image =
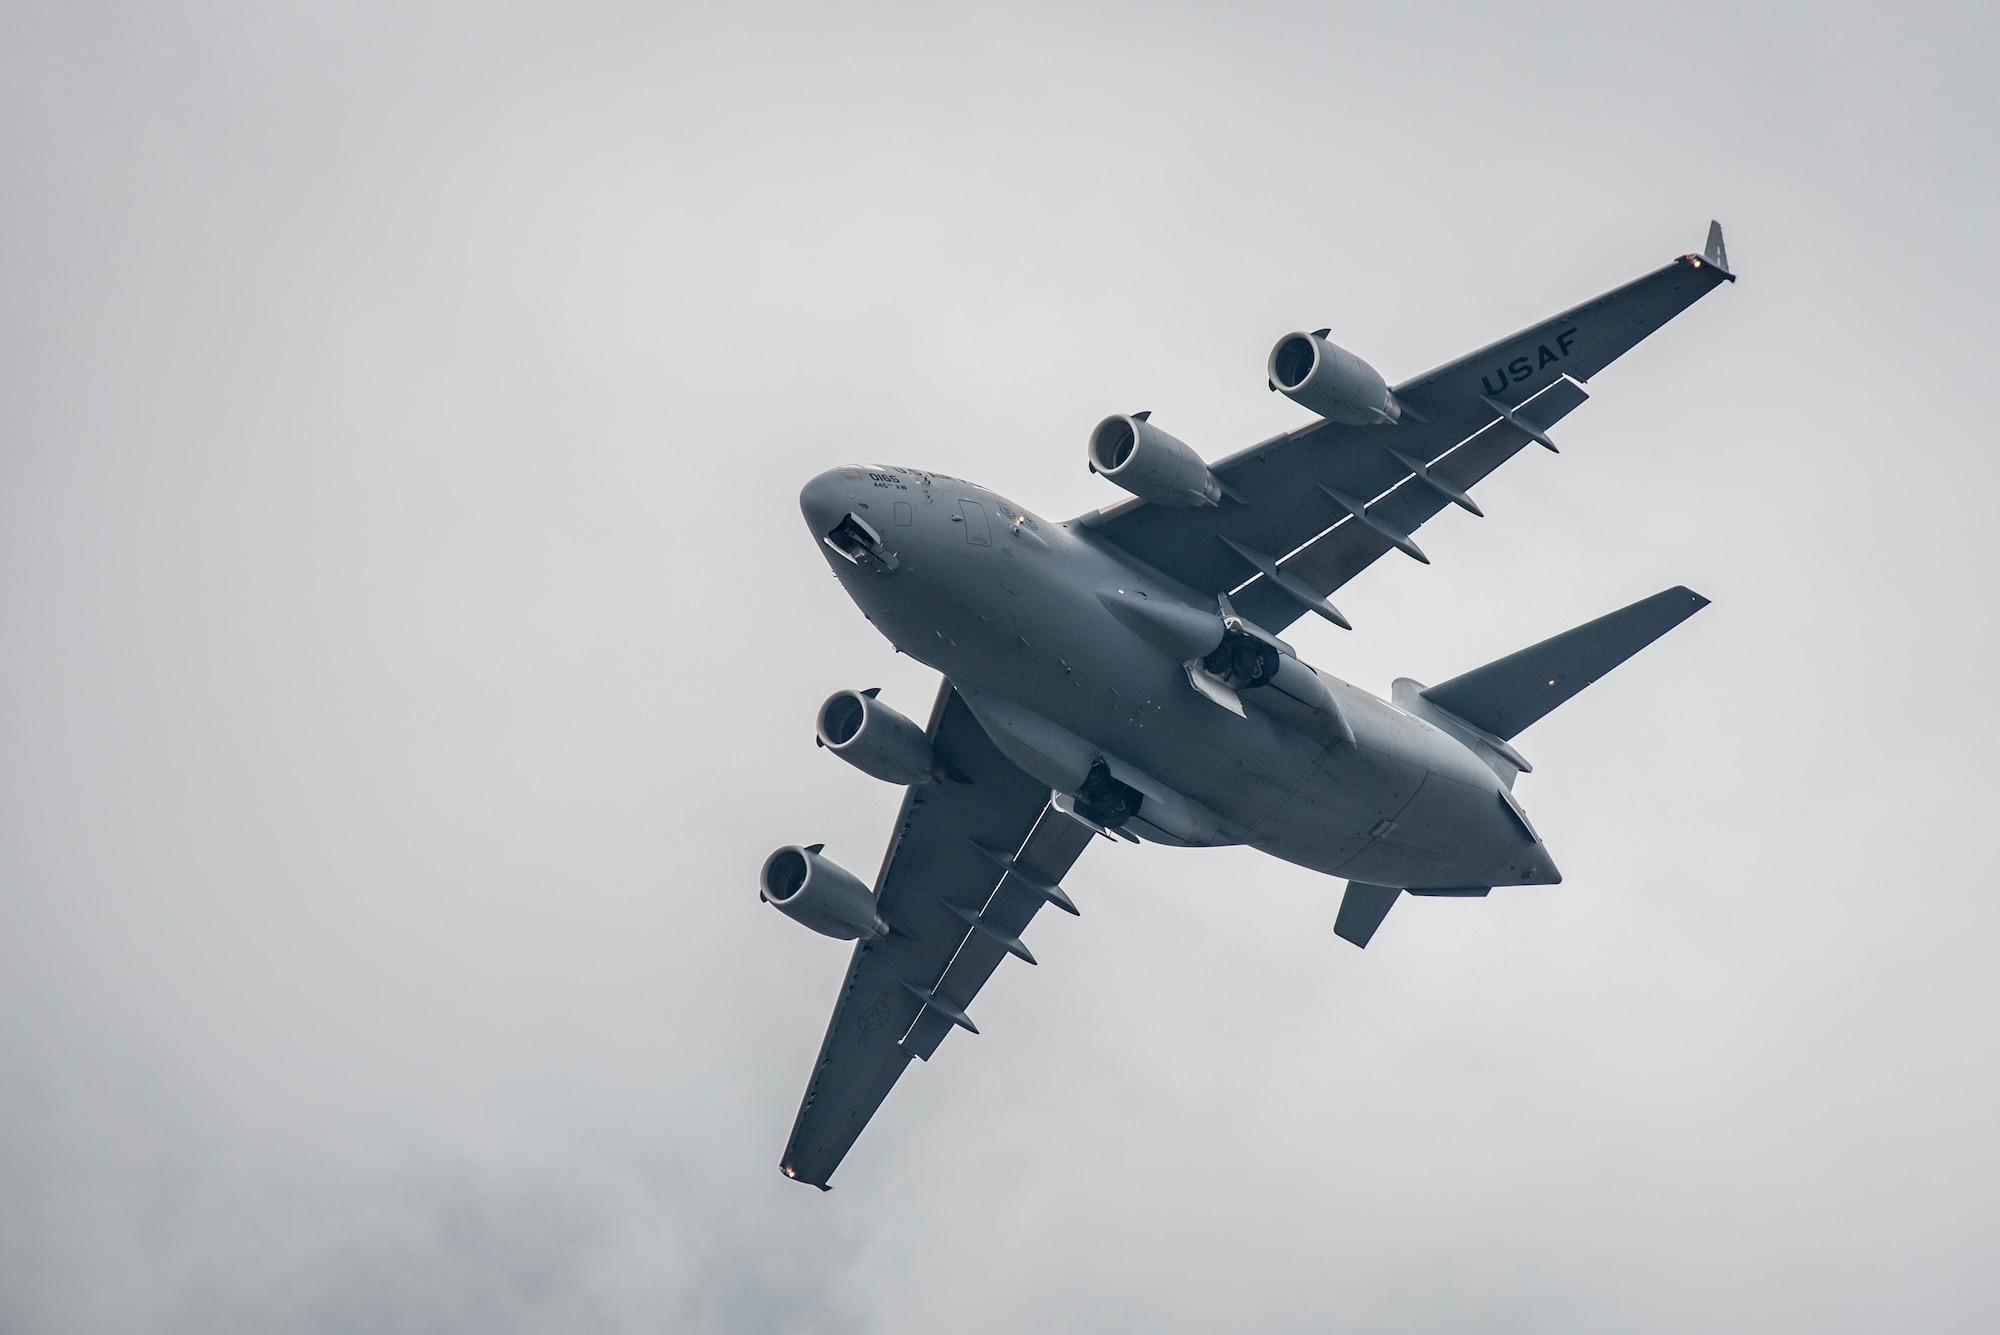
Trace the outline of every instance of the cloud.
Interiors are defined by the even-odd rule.
[[[1974,506],[1998,479],[1980,392],[1996,283],[1989,231],[1992,19],[1950,9],[1604,11],[1306,7],[940,10],[436,5],[332,9],[16,5],[0,25],[0,626],[0,1327],[39,1331],[1210,1329],[1976,1329],[1991,1306],[1999,1085],[1978,1059],[1996,1003],[1983,843],[1994,542]],[[1085,915],[1032,926],[1038,970],[1004,968],[933,1062],[912,1070],[824,1197],[774,1170],[845,956],[755,903],[754,869],[775,844],[819,840],[852,868],[879,858],[897,799],[809,746],[812,709],[833,688],[873,685],[914,713],[936,686],[841,599],[796,517],[796,487],[830,462],[887,457],[979,479],[1055,519],[1111,499],[1080,459],[1091,423],[1139,407],[1212,458],[1298,420],[1261,382],[1270,339],[1323,324],[1398,380],[1695,247],[1720,215],[1742,277],[1596,379],[1556,458],[1536,452],[1422,537],[1434,565],[1385,564],[1341,593],[1355,633],[1300,627],[1306,657],[1363,686],[1444,675],[1683,580],[1715,605],[1520,743],[1538,767],[1520,791],[1567,875],[1562,888],[1404,907],[1364,955],[1332,938],[1335,884],[1249,853],[1094,848],[1071,881]]]

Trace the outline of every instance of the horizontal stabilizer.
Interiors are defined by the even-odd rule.
[[[1503,741],[1514,737],[1708,604],[1708,599],[1680,585],[1423,691],[1424,699]]]
[[[1401,893],[1401,889],[1350,881],[1345,891],[1335,926],[1336,935],[1364,949]]]

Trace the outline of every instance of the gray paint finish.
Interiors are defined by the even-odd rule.
[[[1502,741],[1508,741],[1708,604],[1707,599],[1682,586],[1660,593],[1421,692],[1431,703]]]
[[[802,515],[844,590],[895,647],[945,676],[927,733],[938,777],[911,787],[877,885],[880,915],[894,930],[859,942],[780,1166],[786,1175],[823,1188],[912,1057],[928,1060],[953,1028],[977,1029],[966,1008],[1007,953],[1033,961],[1020,936],[1045,897],[1009,888],[1008,859],[1056,882],[1095,834],[1189,848],[1240,844],[1349,882],[1335,934],[1365,948],[1400,894],[1476,898],[1496,887],[1560,882],[1554,859],[1510,789],[1526,765],[1509,739],[1707,603],[1685,587],[1669,590],[1429,689],[1400,682],[1393,704],[1305,664],[1274,634],[1307,609],[1341,620],[1321,599],[1389,549],[1426,559],[1407,536],[1531,441],[1555,448],[1545,431],[1586,399],[1579,384],[1723,280],[1717,228],[1707,258],[1693,255],[1393,390],[1397,415],[1363,427],[1325,420],[1217,463],[1220,488],[1171,490],[1056,525],[974,482],[883,463],[832,468],[800,492]],[[1130,418],[1106,475],[1155,491],[1142,451],[1159,450],[1159,474],[1187,472],[1187,448],[1138,417]],[[867,755],[865,731],[838,754]]]
[[[0,1328],[41,1333],[459,1331],[624,1335],[1359,1332],[1984,1332],[2000,1307],[2000,1087],[1990,827],[2000,560],[1990,334],[2000,300],[1998,6],[1111,6],[181,5],[11,4],[0,19],[5,167],[0,746]],[[773,1173],[852,951],[786,922],[746,888],[772,847],[818,842],[871,886],[904,794],[811,747],[814,710],[837,686],[873,687],[923,729],[939,676],[889,648],[836,586],[794,503],[804,480],[843,459],[907,460],[981,482],[1059,520],[1120,498],[1082,459],[1091,424],[1138,408],[1212,460],[1310,420],[1263,378],[1275,336],[1325,326],[1397,383],[1694,246],[1717,211],[1742,278],[1589,381],[1592,400],[1473,491],[1488,519],[1453,513],[1334,594],[1354,634],[1306,617],[1284,632],[1307,661],[1383,696],[1399,675],[1430,684],[1682,582],[1716,603],[1517,739],[1537,770],[1516,783],[1566,882],[1466,903],[1403,897],[1365,952],[1333,937],[1343,883],[1245,849],[1095,848],[1063,882],[1086,914],[1040,913],[1024,934],[1041,968],[1004,963],[930,1066],[911,1066],[823,1196]]]

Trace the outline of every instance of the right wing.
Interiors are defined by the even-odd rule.
[[[858,942],[780,1165],[786,1176],[823,1187],[911,1059],[928,1059],[955,1025],[973,1030],[965,1009],[1005,956],[1012,952],[1033,963],[1019,937],[1045,901],[1076,912],[1058,885],[1094,832],[1050,806],[1048,791],[1001,755],[948,681],[942,684],[928,729],[935,756],[954,778],[908,790],[876,885],[878,911],[893,929],[885,939]]]
[[[1475,508],[1464,492],[1534,440],[1588,398],[1581,384],[1733,274],[1725,269],[1719,229],[1712,229],[1706,255],[1686,255],[1635,281],[1393,388],[1408,413],[1395,425],[1352,426],[1321,420],[1219,460],[1211,469],[1233,495],[1218,507],[1174,508],[1131,499],[1079,518],[1082,528],[1209,597],[1229,592],[1238,612],[1277,632],[1308,610],[1335,613],[1323,599],[1386,552],[1398,547],[1420,556],[1408,535],[1450,503]]]

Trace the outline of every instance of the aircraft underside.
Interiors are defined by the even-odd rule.
[[[1268,386],[1314,412],[1315,421],[1211,463],[1140,413],[1108,416],[1088,437],[1089,467],[1130,494],[1129,499],[1055,524],[978,485],[926,470],[876,464],[839,467],[812,479],[799,496],[807,528],[850,597],[896,647],[945,677],[926,723],[906,718],[869,691],[837,691],[819,710],[817,742],[867,774],[906,788],[887,856],[872,886],[838,866],[818,844],[777,849],[760,873],[760,896],[812,930],[856,944],[781,1167],[787,1175],[823,1187],[911,1059],[927,1060],[954,1028],[977,1033],[967,1007],[1005,958],[1035,962],[1023,934],[1044,906],[1079,912],[1061,881],[1088,844],[1133,839],[1194,848],[1239,844],[1347,881],[1333,933],[1365,947],[1401,896],[1485,896],[1493,887],[1556,883],[1561,875],[1513,789],[1531,765],[1512,744],[1518,735],[1707,603],[1688,588],[1671,588],[1433,686],[1401,678],[1387,701],[1306,664],[1281,634],[1302,615],[1350,627],[1330,596],[1387,553],[1429,564],[1413,533],[1448,509],[1483,515],[1469,489],[1530,445],[1555,450],[1550,430],[1584,403],[1596,372],[1732,275],[1715,224],[1704,250],[1395,387],[1321,330],[1282,337],[1266,362]]]

